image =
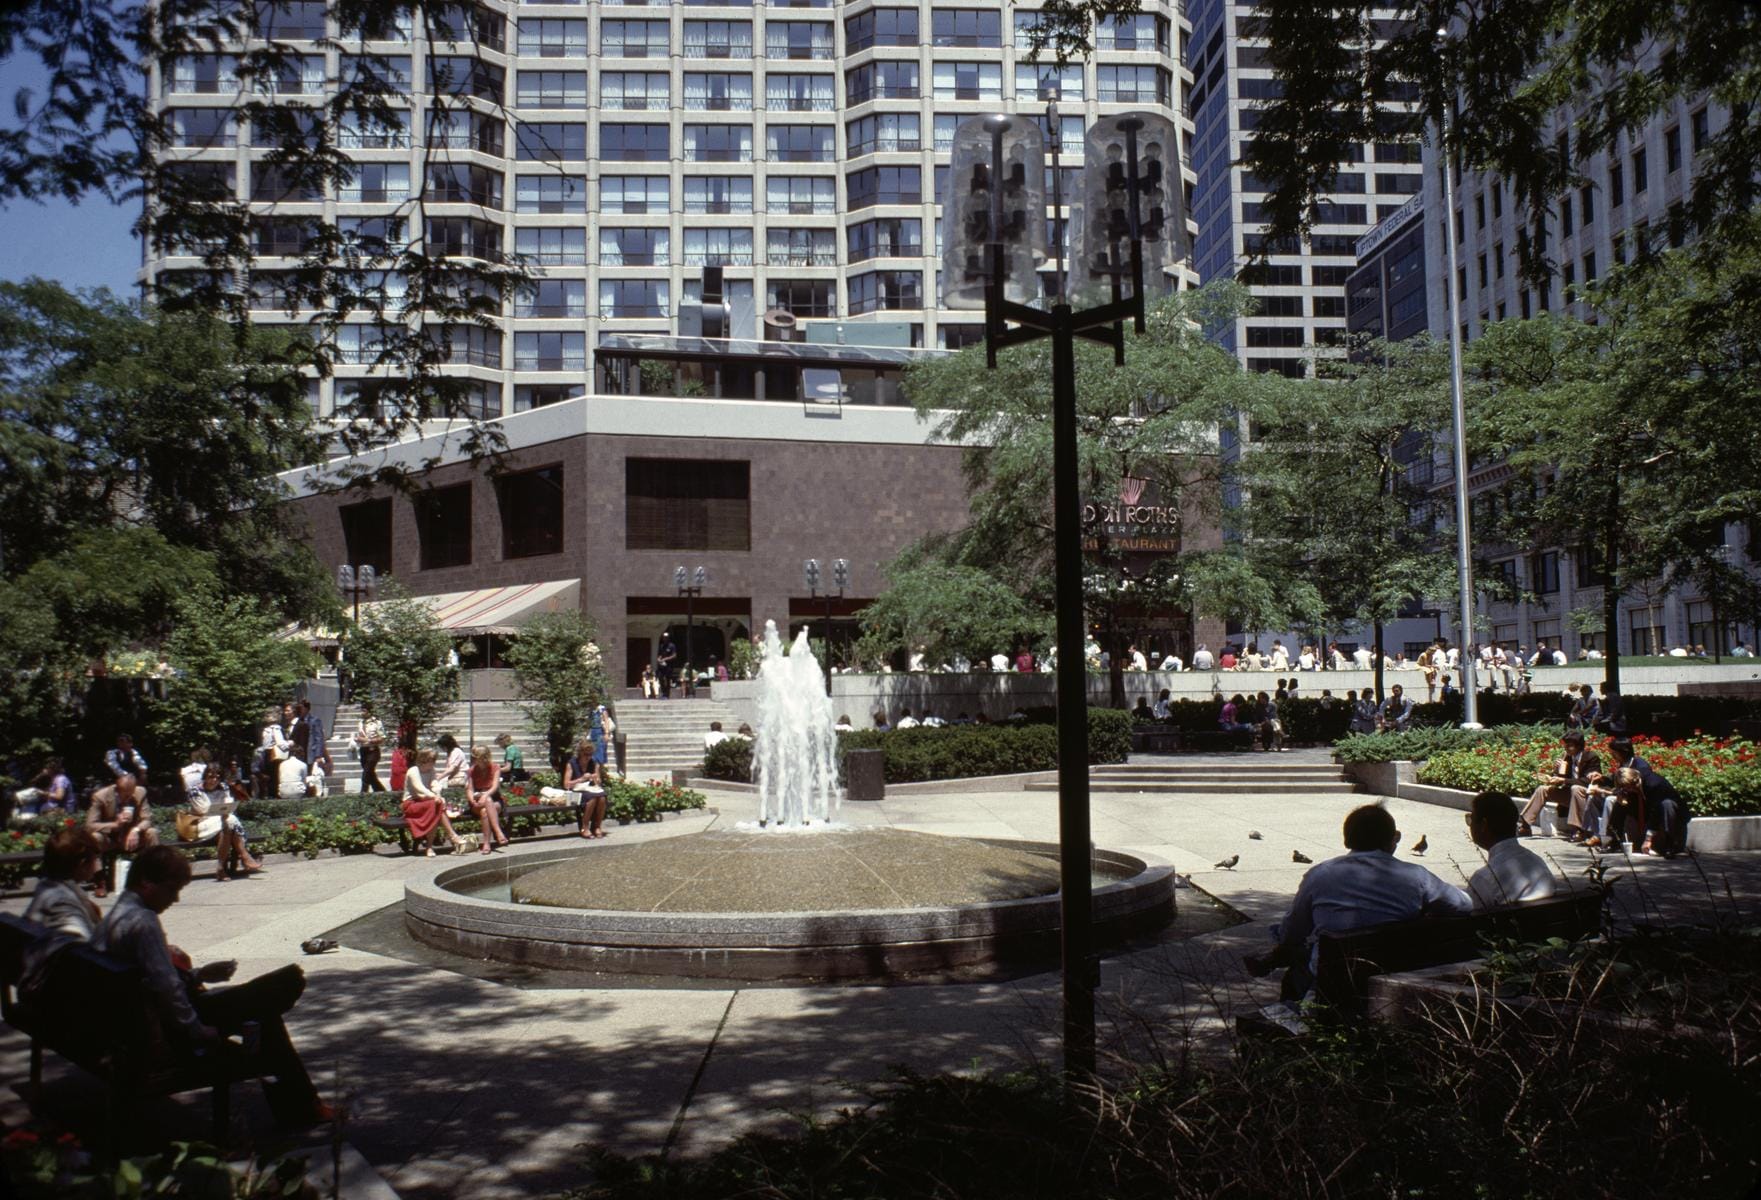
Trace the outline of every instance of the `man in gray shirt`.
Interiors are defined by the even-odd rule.
[[[203,985],[230,979],[238,964],[225,960],[194,970],[184,955],[167,944],[159,916],[177,901],[191,874],[188,860],[176,848],[156,846],[142,852],[132,865],[126,889],[106,918],[93,941],[94,949],[142,970],[146,988],[157,1004],[169,1046],[187,1051],[254,1055],[272,1111],[283,1124],[304,1127],[332,1118],[332,1110],[320,1100],[281,1019],[299,998],[306,984],[302,970],[293,964],[238,986],[209,992]],[[224,1039],[253,1023],[261,1027],[256,1046],[241,1047]]]

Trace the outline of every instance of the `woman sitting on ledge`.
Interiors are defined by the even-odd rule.
[[[591,739],[583,738],[577,743],[575,755],[566,762],[564,770],[564,789],[577,796],[578,831],[581,837],[591,839],[607,837],[603,829],[607,804],[602,777],[602,766],[595,756],[595,745]]]
[[[442,827],[456,852],[463,847],[464,841],[453,829],[442,798],[434,786],[436,754],[431,750],[422,750],[416,755],[414,763],[406,773],[402,810],[412,842],[422,842],[426,857],[433,857],[432,838],[437,827]]]
[[[239,784],[235,792],[222,782],[219,766],[208,764],[203,771],[200,787],[189,795],[190,807],[197,819],[194,842],[215,838],[219,862],[215,877],[216,881],[226,881],[236,874],[260,873],[267,869],[247,851],[245,830],[235,812],[242,793],[247,798],[250,793]]]

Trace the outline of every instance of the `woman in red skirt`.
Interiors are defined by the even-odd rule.
[[[432,840],[437,827],[443,828],[455,851],[461,849],[464,843],[451,826],[442,798],[431,785],[435,772],[435,753],[431,750],[422,750],[416,755],[415,764],[406,772],[402,812],[413,843],[421,842],[427,857],[433,857]]]

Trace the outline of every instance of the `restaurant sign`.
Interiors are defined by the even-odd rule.
[[[1123,478],[1117,496],[1085,503],[1082,515],[1085,550],[1098,550],[1103,538],[1112,550],[1157,553],[1177,553],[1180,548],[1181,517],[1178,506],[1163,503],[1155,485],[1148,480],[1128,476]]]

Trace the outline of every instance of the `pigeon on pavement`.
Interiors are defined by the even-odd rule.
[[[1233,870],[1240,861],[1240,855],[1236,854],[1215,864],[1216,869]]]
[[[1293,850],[1292,855],[1292,860],[1294,863],[1311,864],[1314,860],[1299,850]]]
[[[332,939],[320,937],[314,937],[301,943],[301,948],[307,955],[319,955],[338,948],[339,943]]]
[[[1263,836],[1258,830],[1250,830],[1247,835],[1250,840],[1263,840]]]
[[[1417,842],[1411,847],[1411,851],[1414,855],[1423,856],[1428,848],[1428,840],[1425,835],[1421,835]]]

